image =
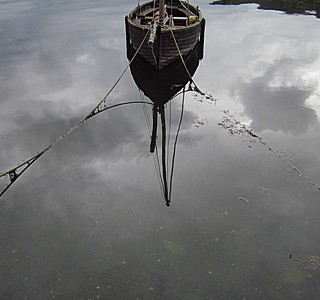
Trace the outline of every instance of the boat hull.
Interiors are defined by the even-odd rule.
[[[186,26],[158,26],[156,36],[153,47],[148,46],[148,40],[150,36],[150,32],[152,25],[152,21],[148,22],[146,21],[148,17],[152,12],[152,8],[153,2],[148,2],[136,8],[126,17],[127,39],[127,44],[129,40],[136,51],[141,46],[139,53],[148,63],[160,69],[174,61],[181,55],[185,55],[193,49],[198,42],[203,43],[204,23],[205,22],[200,11],[192,5],[187,4],[189,9],[185,10],[180,1],[174,0],[171,6],[172,0],[168,1],[168,11],[174,9],[177,14],[181,14],[185,13],[185,16],[178,18],[180,23],[185,22]],[[189,24],[188,14],[196,17],[196,22]],[[143,45],[141,44],[144,39]]]
[[[183,56],[184,64],[179,56],[178,58],[159,70],[155,66],[148,63],[142,55],[138,54],[132,62],[130,68],[134,80],[139,89],[143,91],[146,96],[158,107],[162,106],[171,99],[191,80],[190,76],[193,76],[199,65],[201,54],[201,49],[199,41],[193,49]],[[135,52],[132,43],[128,47],[128,58],[131,59]],[[188,71],[187,73],[186,67]]]

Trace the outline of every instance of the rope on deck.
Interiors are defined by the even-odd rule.
[[[63,135],[57,138],[55,142],[54,142],[38,153],[27,160],[21,163],[15,167],[2,173],[0,173],[0,177],[8,176],[11,182],[0,192],[0,198],[20,176],[37,160],[45,153],[50,150],[63,139],[73,132],[75,130],[85,123],[86,121],[99,113],[118,106],[123,105],[134,103],[142,103],[139,101],[127,102],[114,105],[107,107],[106,105],[106,101],[108,97],[117,85],[124,75],[136,57],[147,37],[150,31],[147,31],[138,48],[126,67],[110,89],[102,99],[95,107],[91,112],[84,117]],[[147,104],[152,104],[148,102],[144,102]],[[21,169],[19,173],[19,169]]]

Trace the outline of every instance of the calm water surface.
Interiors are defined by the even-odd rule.
[[[185,114],[178,148],[171,208],[167,208],[161,195],[152,157],[149,153],[149,134],[141,106],[127,106],[110,111],[91,119],[38,160],[0,200],[0,299],[320,299],[320,265],[316,257],[320,255],[320,192],[315,184],[320,184],[320,123],[319,85],[320,69],[320,20],[310,16],[286,15],[278,12],[257,10],[255,5],[231,6],[210,6],[205,0],[194,2],[200,6],[207,20],[205,56],[194,78],[200,88],[212,94],[217,101],[213,102],[189,93],[186,100]],[[90,111],[103,97],[127,65],[125,50],[124,16],[137,2],[126,0],[94,1],[8,1],[0,0],[0,168],[2,172],[27,159],[51,143]],[[128,71],[109,98],[110,103],[139,100],[140,95]],[[232,137],[220,124],[226,116],[252,128],[261,139],[235,132]],[[172,102],[172,127],[176,128],[180,113],[181,97]],[[6,185],[8,180],[2,178],[0,184]]]

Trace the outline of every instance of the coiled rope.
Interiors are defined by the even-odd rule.
[[[109,109],[124,105],[131,104],[141,104],[141,101],[124,102],[124,103],[117,104],[107,107],[106,105],[106,101],[108,97],[117,85],[124,75],[134,60],[140,50],[148,35],[150,31],[147,31],[139,46],[131,59],[126,67],[110,89],[102,99],[95,107],[91,112],[84,117],[63,135],[57,138],[55,142],[54,142],[38,153],[27,160],[21,163],[15,167],[7,171],[0,173],[0,177],[9,176],[10,182],[4,189],[0,194],[0,198],[4,194],[17,179],[37,160],[45,153],[50,150],[63,139],[66,137],[82,125],[89,119],[98,114]],[[151,104],[153,103],[147,102],[143,102],[146,104]],[[17,171],[21,168],[20,172]]]

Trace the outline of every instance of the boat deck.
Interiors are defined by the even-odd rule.
[[[172,23],[177,26],[189,26],[189,17],[194,16],[199,17],[199,14],[197,10],[193,11],[181,5],[178,6],[174,5],[167,5],[168,18],[167,23]],[[141,26],[148,25],[154,21],[154,14],[160,9],[157,7],[153,7],[153,4],[149,2],[146,4],[139,7],[132,11],[129,15],[129,19],[136,24]]]

